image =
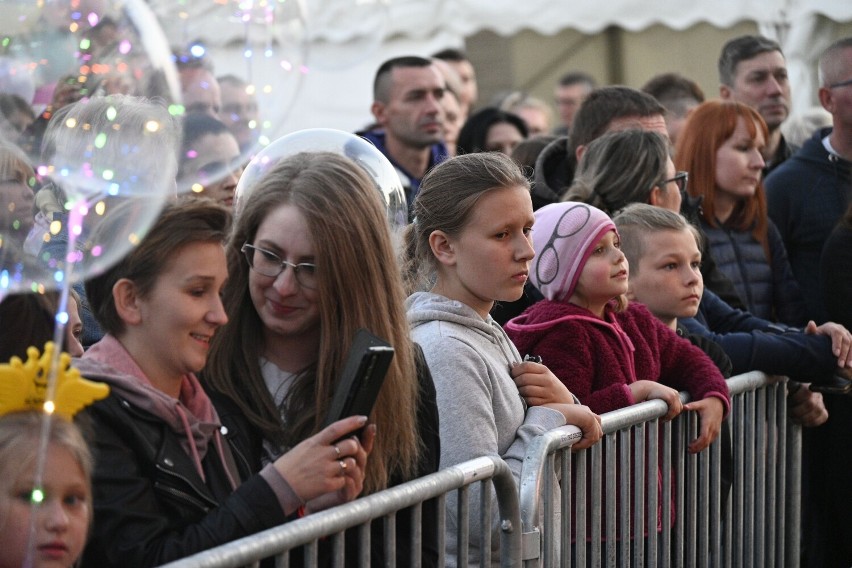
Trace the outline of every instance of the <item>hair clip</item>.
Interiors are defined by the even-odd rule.
[[[61,353],[56,376],[55,397],[50,401],[46,400],[47,388],[51,370],[54,347],[53,342],[46,342],[44,349],[44,354],[40,354],[38,348],[32,346],[27,349],[28,360],[24,362],[18,357],[12,357],[8,364],[0,364],[0,416],[13,412],[20,411],[34,410],[57,414],[69,420],[78,412],[95,401],[105,398],[109,393],[109,385],[82,378],[78,369],[70,367],[71,356],[66,353]]]

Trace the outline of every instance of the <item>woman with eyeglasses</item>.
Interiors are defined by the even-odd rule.
[[[594,206],[612,216],[631,203],[646,203],[682,213],[692,224],[698,226],[702,199],[692,197],[686,191],[690,183],[688,171],[677,171],[672,160],[670,143],[658,133],[634,129],[609,133],[589,143],[579,162],[573,183],[564,197],[564,201],[580,201]],[[710,290],[732,307],[746,309],[729,279],[717,267],[710,251],[705,245],[701,270],[705,288]],[[706,237],[702,234],[702,242],[706,242]]]
[[[364,492],[370,493],[437,471],[439,455],[438,416],[432,377],[410,337],[404,309],[404,289],[384,208],[371,179],[355,162],[333,153],[300,153],[279,162],[257,183],[238,215],[227,248],[229,279],[223,294],[228,321],[214,339],[203,377],[226,424],[243,449],[243,459],[255,470],[320,430],[339,380],[350,344],[358,328],[365,328],[392,344],[395,354],[369,421],[376,427],[376,439],[367,465]],[[423,508],[423,537],[420,551],[409,550],[410,513],[397,514],[397,564],[410,565],[412,552],[420,555],[424,566],[437,563],[436,507],[427,503]],[[373,524],[371,563],[382,566],[384,543],[382,521]],[[347,556],[356,543],[347,538]]]
[[[693,110],[678,140],[676,158],[677,166],[690,172],[689,195],[703,198],[699,219],[719,268],[733,283],[749,312],[761,318],[796,326],[805,325],[809,320],[804,299],[792,272],[783,242],[777,229],[768,216],[765,194],[761,177],[765,163],[761,153],[768,135],[767,127],[760,114],[747,105],[731,101],[708,101]]]
[[[88,300],[106,335],[72,364],[84,377],[110,385],[110,395],[82,411],[91,422],[90,439],[96,463],[92,478],[94,519],[83,561],[84,566],[158,566],[296,519],[302,510],[312,511],[351,500],[361,492],[372,435],[369,431],[362,442],[344,437],[365,426],[366,417],[351,417],[337,422],[304,441],[262,469],[249,472],[215,408],[196,376],[207,360],[211,341],[227,321],[220,294],[228,275],[223,243],[231,221],[228,211],[207,199],[184,199],[168,203],[141,242],[113,267],[85,282]],[[118,210],[97,229],[113,235],[111,224],[125,224],[128,216]]]

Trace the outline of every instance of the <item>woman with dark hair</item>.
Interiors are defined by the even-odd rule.
[[[109,384],[111,394],[83,411],[92,422],[92,447],[97,459],[93,479],[95,520],[83,565],[100,566],[154,566],[199,552],[283,523],[301,514],[351,500],[360,493],[374,430],[368,427],[362,439],[343,437],[366,425],[366,417],[352,417],[338,421],[302,442],[255,474],[248,470],[195,374],[205,365],[212,338],[227,320],[220,295],[228,274],[223,244],[229,227],[230,213],[208,200],[187,199],[167,204],[140,244],[114,266],[85,283],[92,309],[107,334],[73,364],[85,378]],[[122,223],[122,215],[115,215],[103,223]]]
[[[509,155],[518,144],[528,137],[529,132],[526,124],[519,116],[496,108],[488,107],[476,112],[467,119],[459,134],[457,144],[457,151],[459,155],[469,153],[497,151]]]

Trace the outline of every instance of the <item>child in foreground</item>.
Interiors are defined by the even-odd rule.
[[[409,226],[406,235],[410,287],[422,289],[407,299],[407,314],[414,340],[421,345],[435,384],[440,415],[441,467],[446,467],[486,455],[499,456],[507,462],[517,483],[520,479],[521,469],[528,444],[542,432],[571,422],[584,432],[573,448],[588,448],[602,436],[599,418],[579,403],[546,366],[524,360],[489,313],[496,301],[515,301],[521,296],[534,253],[529,237],[534,220],[529,185],[518,166],[500,153],[475,153],[452,158],[433,168],[424,178],[414,205],[415,223]],[[490,527],[480,525],[479,487],[471,487],[471,513],[470,551],[456,549],[456,535],[458,498],[454,492],[447,497],[446,566],[468,565],[463,561],[466,551],[469,565],[476,563],[489,551],[479,550],[479,535]],[[499,520],[495,503],[491,503],[492,518],[483,521],[491,524],[491,565],[499,565]]]
[[[0,568],[41,567],[71,567],[83,551],[89,526],[92,518],[90,481],[92,462],[89,450],[76,426],[63,418],[52,418],[50,425],[45,466],[40,485],[36,480],[37,455],[44,415],[38,412],[27,411],[10,413],[0,418]],[[35,529],[30,541],[31,526]]]
[[[621,211],[613,220],[625,237],[624,251],[633,269],[630,277],[628,297],[642,303],[665,324],[683,335],[698,337],[717,343],[731,359],[733,375],[754,370],[787,376],[806,383],[790,395],[790,411],[792,420],[807,426],[815,426],[825,422],[827,416],[821,395],[807,390],[810,379],[825,385],[834,374],[841,376],[848,374],[845,368],[837,367],[837,360],[832,351],[832,337],[781,328],[769,322],[727,306],[717,299],[708,303],[699,268],[702,256],[698,244],[696,229],[677,213],[642,204],[633,204]]]

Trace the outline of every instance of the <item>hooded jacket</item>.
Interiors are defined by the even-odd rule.
[[[409,297],[406,303],[408,320],[412,329],[412,337],[422,348],[435,384],[440,419],[441,467],[447,467],[485,455],[497,455],[506,461],[518,483],[527,447],[534,437],[550,429],[565,425],[566,421],[561,412],[545,407],[527,407],[510,375],[511,365],[521,362],[521,357],[500,326],[489,316],[485,319],[467,305],[434,293],[418,292]],[[448,512],[446,530],[447,566],[456,566],[457,494],[451,493],[447,498]],[[481,529],[478,514],[471,512],[470,564],[479,562],[478,542]],[[496,503],[492,507],[492,565],[499,565],[499,535]],[[470,503],[479,503],[479,486],[471,487]]]
[[[91,423],[89,442],[96,460],[92,480],[94,521],[83,559],[83,566],[154,566],[199,552],[283,523],[301,504],[285,480],[271,466],[241,485],[237,467],[229,446],[223,438],[216,412],[194,375],[185,375],[179,399],[168,396],[154,387],[117,339],[108,335],[73,364],[84,377],[111,385],[111,395],[84,410]]]
[[[819,266],[822,249],[831,232],[847,208],[852,197],[852,163],[828,152],[822,140],[831,134],[832,128],[826,128],[814,134],[793,157],[783,162],[765,180],[769,216],[776,225],[784,243],[794,275],[798,281],[808,307],[808,315],[819,323],[827,321],[828,317],[821,298],[819,280]]]
[[[572,183],[577,165],[576,157],[570,152],[568,136],[564,136],[556,139],[544,148],[536,160],[531,194],[534,211],[551,203],[560,202]]]

